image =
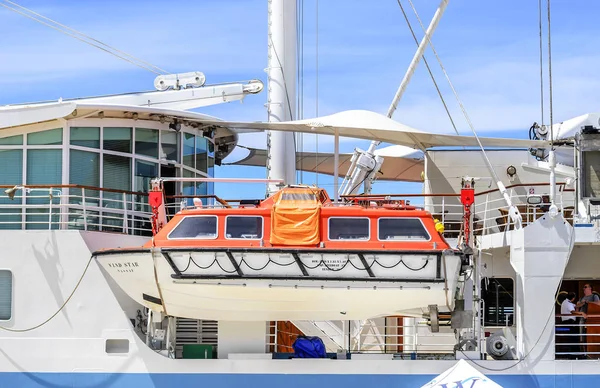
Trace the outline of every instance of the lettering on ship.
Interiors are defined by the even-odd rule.
[[[116,271],[121,273],[134,272],[134,269],[139,266],[138,262],[112,262],[107,264],[109,268],[113,268],[117,270]]]

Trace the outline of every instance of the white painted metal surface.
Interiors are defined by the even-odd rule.
[[[299,268],[290,254],[271,254],[269,258],[265,254],[234,253],[233,257],[247,277],[233,278],[228,276],[236,270],[225,253],[206,252],[168,252],[176,268],[186,277],[175,277],[176,273],[166,259],[158,251],[153,256],[148,252],[142,253],[98,255],[97,259],[104,269],[132,299],[150,308],[162,311],[162,306],[143,299],[143,293],[162,300],[167,314],[187,318],[236,321],[277,320],[322,320],[339,319],[342,311],[345,319],[362,319],[395,314],[420,314],[430,304],[438,304],[443,311],[447,299],[452,306],[452,295],[447,295],[445,282],[438,279],[436,273],[446,273],[447,286],[450,291],[457,287],[460,258],[452,255],[446,256],[439,263],[446,268],[437,268],[436,259],[428,260],[423,255],[409,256],[377,255],[378,266],[372,254],[365,257],[376,277],[371,281],[366,271],[358,269],[363,265],[354,257],[351,265],[344,265],[348,255],[326,255],[322,258],[315,255],[299,254],[301,261],[306,265],[308,276],[304,280]],[[378,281],[377,278],[398,279],[395,281]],[[318,265],[321,260],[329,265]],[[348,280],[336,280],[343,277]]]
[[[295,119],[296,111],[296,11],[296,0],[268,0],[269,29],[268,34],[268,94],[267,109],[269,122],[285,122]],[[296,162],[294,133],[271,131],[268,134],[268,145],[269,157],[267,161],[267,169],[268,177],[274,179],[283,179],[286,184],[295,184]],[[280,188],[275,184],[269,184],[267,193],[271,195]]]

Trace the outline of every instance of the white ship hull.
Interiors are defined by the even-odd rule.
[[[392,360],[393,354],[353,354],[350,360],[317,360],[313,359],[271,360],[271,354],[228,354],[227,358],[210,360],[170,359],[150,349],[136,333],[129,319],[139,305],[122,292],[109,276],[105,276],[97,263],[92,261],[79,286],[68,303],[55,317],[37,329],[22,333],[0,331],[0,387],[129,387],[133,386],[156,387],[211,385],[223,387],[254,386],[278,386],[303,387],[316,384],[362,387],[375,385],[419,387],[454,364],[453,360]],[[121,246],[139,242],[141,238],[103,233],[68,231],[5,231],[0,236],[0,244],[3,254],[2,267],[12,270],[14,279],[14,306],[12,319],[0,326],[15,329],[24,329],[40,324],[58,310],[77,286],[92,252],[100,246]],[[529,359],[506,371],[515,361],[477,361],[477,368],[504,387],[559,387],[595,386],[599,374],[596,361],[541,360]],[[126,340],[127,351],[111,350],[107,340]]]

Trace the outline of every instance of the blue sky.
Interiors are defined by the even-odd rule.
[[[20,0],[20,4],[172,72],[203,71],[209,84],[258,78],[266,82],[267,52],[267,0],[123,1]],[[540,120],[539,74],[537,0],[507,0],[501,1],[451,0],[432,40],[479,133],[486,136],[523,137],[531,123]],[[416,48],[396,0],[322,0],[318,2],[319,34],[319,81],[318,112],[323,115],[350,109],[366,109],[385,114]],[[155,75],[9,11],[0,8],[0,91],[0,104],[151,90]],[[600,3],[592,0],[552,0],[554,116],[556,122],[599,109],[597,94],[600,84],[600,55],[596,39],[600,31],[597,21]],[[453,132],[425,67],[421,63],[393,118],[417,129],[437,132]],[[304,118],[314,117],[316,110],[316,0],[304,0]],[[243,101],[202,109],[205,113],[233,120],[266,120],[265,102],[268,95],[264,92]],[[427,58],[462,134],[471,134],[432,53],[428,49]],[[227,166],[216,169],[217,177],[265,177],[263,168]],[[427,25],[439,2],[434,0],[413,0],[423,20]],[[420,191],[419,185],[378,183],[374,187],[375,192]],[[241,136],[240,145],[265,147],[265,136]],[[366,147],[368,142],[342,139],[341,152],[351,152],[355,146]],[[320,136],[319,151],[333,151],[332,139]],[[217,194],[227,197],[235,190],[230,184],[216,187]],[[304,151],[315,150],[315,137],[304,136]],[[406,0],[405,5],[419,39],[422,34]],[[319,184],[331,190],[331,177],[319,176]],[[264,186],[258,185],[247,192],[254,197],[264,193]],[[303,173],[303,183],[316,183],[314,174]]]

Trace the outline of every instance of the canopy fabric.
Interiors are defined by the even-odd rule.
[[[352,110],[312,119],[283,122],[242,122],[198,120],[204,124],[227,127],[240,133],[250,130],[274,130],[288,132],[298,132],[329,135],[335,135],[336,131],[339,136],[379,141],[388,143],[416,148],[423,150],[433,147],[445,147],[478,146],[476,137],[429,133],[414,129],[374,112],[362,110]],[[549,142],[532,140],[492,138],[479,137],[483,147],[544,148],[549,146]]]
[[[69,115],[75,111],[76,107],[76,103],[62,103],[59,102],[55,103],[27,105],[0,107],[0,129],[27,125],[52,120],[61,119]]]
[[[287,187],[273,195],[273,205],[271,215],[271,230],[270,243],[274,245],[292,245],[315,246],[321,241],[320,226],[320,214],[322,205],[318,193],[319,189],[296,187]]]
[[[502,387],[484,375],[463,359],[461,359],[453,366],[420,388],[438,388],[461,387],[488,388],[502,388]]]
[[[410,153],[405,152],[406,148],[401,146],[392,146],[376,150],[375,154],[380,155],[384,157],[384,163],[380,173],[376,180],[419,182],[423,181],[421,175],[424,168],[423,154],[419,151],[409,149]],[[296,169],[299,171],[311,172],[329,175],[334,175],[334,153],[297,152],[296,157]],[[223,163],[223,165],[232,165],[255,166],[262,167],[266,166],[267,156],[267,151],[263,149],[250,148],[244,147],[249,151],[248,155],[237,161]],[[346,174],[351,163],[352,154],[340,154],[338,174],[342,177]],[[407,156],[399,156],[403,154]]]

